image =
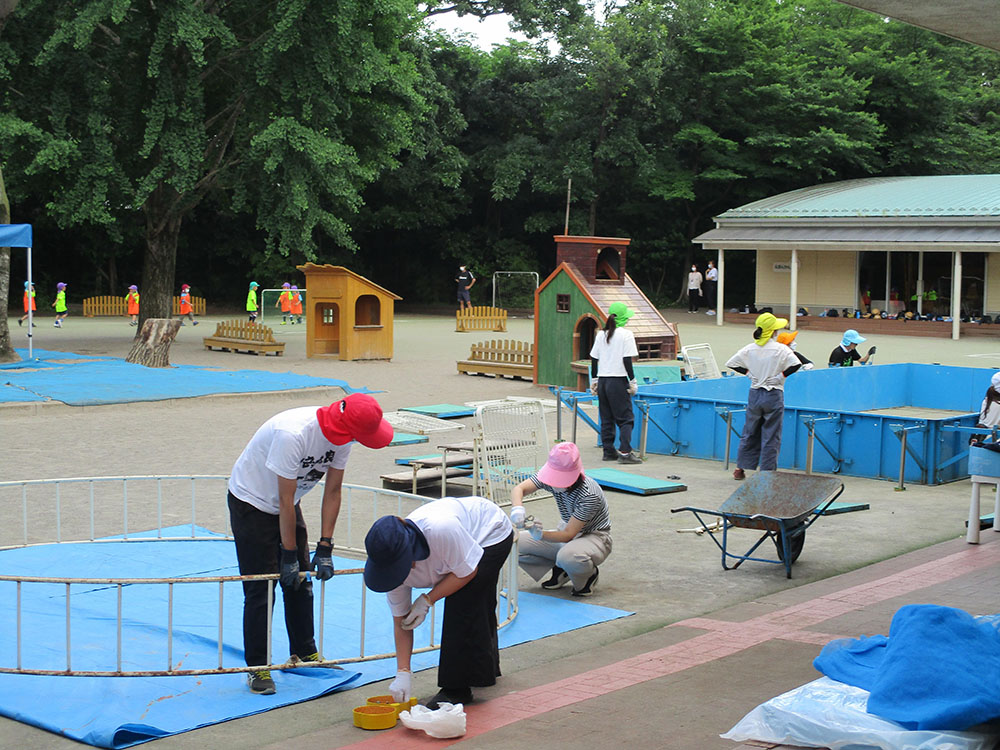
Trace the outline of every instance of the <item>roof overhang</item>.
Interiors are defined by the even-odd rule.
[[[918,27],[991,49],[1000,51],[1000,5],[994,0],[949,0],[945,2],[938,0],[837,0],[843,4],[869,11]]]

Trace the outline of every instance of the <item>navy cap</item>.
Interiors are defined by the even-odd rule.
[[[413,562],[425,559],[429,556],[429,546],[423,534],[414,523],[392,515],[379,518],[372,526],[365,538],[365,545],[368,556],[364,572],[364,580],[368,588],[376,592],[388,592],[402,585],[409,574]]]

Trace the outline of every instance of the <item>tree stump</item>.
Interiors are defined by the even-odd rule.
[[[133,343],[131,350],[126,358],[127,362],[139,364],[149,367],[169,367],[169,349],[175,338],[179,329],[181,321],[177,319],[150,318],[145,320]]]

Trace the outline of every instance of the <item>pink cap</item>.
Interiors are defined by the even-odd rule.
[[[550,451],[547,462],[538,472],[538,479],[545,484],[557,488],[571,487],[583,473],[582,463],[578,448],[573,442],[563,442],[555,445]]]

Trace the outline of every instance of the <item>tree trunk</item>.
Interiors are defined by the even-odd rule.
[[[8,310],[10,267],[10,247],[0,247],[0,301],[2,305],[0,317],[0,363],[20,361],[20,357],[12,348],[8,323]],[[0,169],[0,224],[10,224],[10,214],[9,203],[5,189],[2,171]],[[31,332],[29,327],[29,336]]]
[[[147,318],[142,325],[133,342],[131,350],[126,358],[126,362],[139,364],[149,367],[170,367],[169,356],[169,349],[175,338],[180,326],[180,319]]]
[[[146,246],[140,291],[140,306],[139,321],[140,327],[148,318],[169,318],[172,313],[172,297],[175,273],[177,244],[181,223],[180,217],[172,214],[172,204],[177,195],[171,190],[161,185],[149,197],[143,207],[146,219]]]

